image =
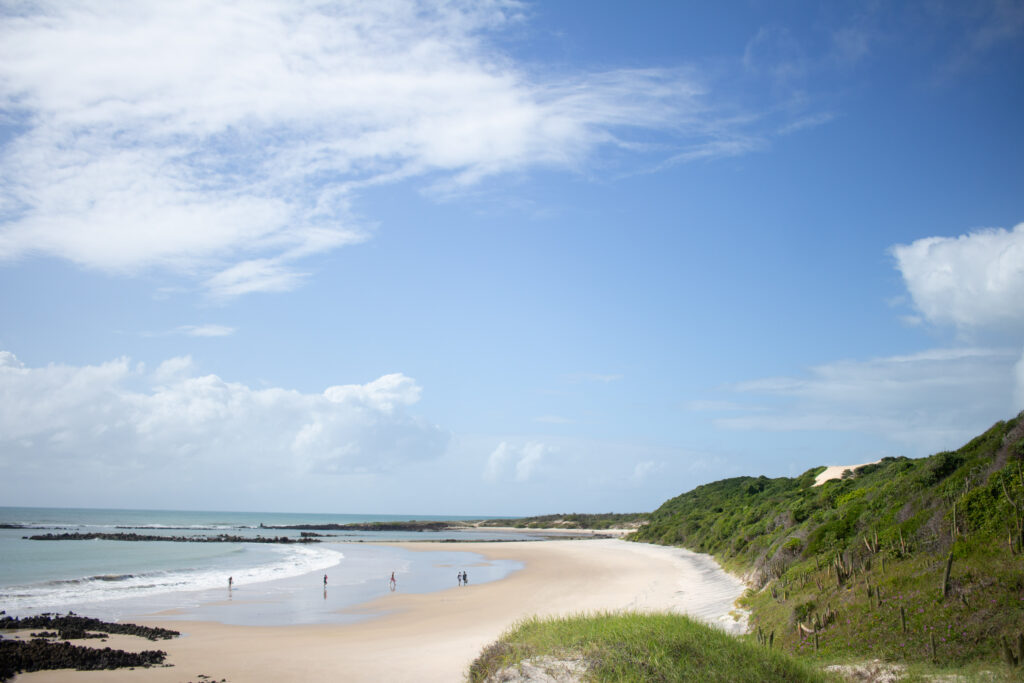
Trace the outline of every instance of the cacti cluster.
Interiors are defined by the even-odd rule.
[[[1005,634],[1002,638],[1004,659],[1011,668],[1015,668],[1024,665],[1024,633],[1019,633],[1017,637],[1017,649],[1016,654],[1012,649],[1008,640]]]

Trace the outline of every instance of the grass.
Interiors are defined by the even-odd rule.
[[[735,638],[719,630],[680,615],[670,614],[602,613],[552,619],[531,618],[515,625],[484,651],[471,665],[468,674],[469,681],[483,681],[504,668],[517,666],[526,660],[536,661],[544,656],[560,660],[580,660],[586,671],[585,680],[626,682],[633,681],[774,681],[811,682],[835,680],[785,654]]]

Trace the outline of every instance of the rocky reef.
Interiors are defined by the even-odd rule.
[[[317,539],[306,536],[295,538],[283,536],[275,537],[264,537],[260,536],[252,537],[224,534],[208,535],[173,536],[127,533],[99,533],[95,532],[83,533],[76,532],[59,534],[49,533],[24,537],[29,540],[46,541],[91,540],[165,542],[220,543],[274,543],[278,544],[317,543]]]
[[[148,667],[165,663],[166,651],[150,650],[138,652],[73,645],[67,640],[87,638],[104,638],[111,633],[126,634],[145,638],[152,641],[176,637],[180,634],[173,630],[129,624],[112,623],[72,614],[64,615],[47,614],[20,618],[7,616],[0,612],[0,630],[56,629],[32,634],[32,640],[20,640],[0,637],[0,681],[5,681],[20,673],[57,669],[100,670],[130,667]],[[53,642],[54,637],[62,642]]]

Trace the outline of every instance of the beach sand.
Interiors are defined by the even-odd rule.
[[[273,627],[228,626],[214,623],[135,619],[131,621],[180,630],[184,636],[170,641],[151,642],[127,637],[112,638],[104,646],[133,650],[164,649],[173,667],[95,672],[51,671],[19,675],[15,680],[23,683],[111,681],[177,682],[226,679],[230,683],[284,681],[460,681],[478,652],[518,620],[533,615],[561,615],[602,610],[664,610],[685,612],[733,630],[743,630],[744,624],[727,615],[744,588],[739,580],[724,573],[710,557],[679,549],[607,539],[594,540],[448,544],[420,543],[396,544],[412,550],[465,550],[491,558],[524,561],[525,567],[500,581],[473,586],[473,566],[452,568],[452,589],[426,594],[402,594],[400,583],[396,592],[357,608],[358,612],[379,616],[356,624]],[[458,588],[455,574],[465,568],[470,585]],[[97,641],[81,642],[95,647]]]

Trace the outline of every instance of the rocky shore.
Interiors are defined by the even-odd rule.
[[[20,673],[57,669],[102,670],[163,665],[167,653],[158,649],[138,652],[73,645],[67,640],[90,638],[106,638],[111,633],[131,635],[153,640],[174,638],[180,634],[176,631],[130,624],[111,623],[71,614],[63,616],[47,614],[22,618],[0,615],[0,630],[11,631],[39,628],[57,630],[32,633],[30,641],[0,637],[0,681],[5,681]]]
[[[287,530],[334,531],[400,531],[404,532],[447,531],[445,530],[467,528],[465,525],[449,521],[420,521],[413,520],[398,522],[375,522],[340,524],[335,523],[317,524],[273,525],[260,524],[260,529]]]
[[[283,536],[275,537],[249,537],[225,534],[211,535],[171,536],[130,533],[76,533],[57,534],[50,533],[23,537],[29,540],[46,541],[91,540],[136,541],[211,543],[273,543],[277,544],[316,543],[320,540],[305,535],[299,538],[292,538]]]
[[[127,623],[105,622],[97,619],[76,615],[72,613],[65,615],[46,614],[19,618],[0,613],[0,630],[55,629],[61,639],[73,639],[84,637],[80,634],[88,632],[102,632],[106,634],[113,633],[140,637],[153,641],[170,639],[181,635],[178,631],[154,627],[150,627]]]

